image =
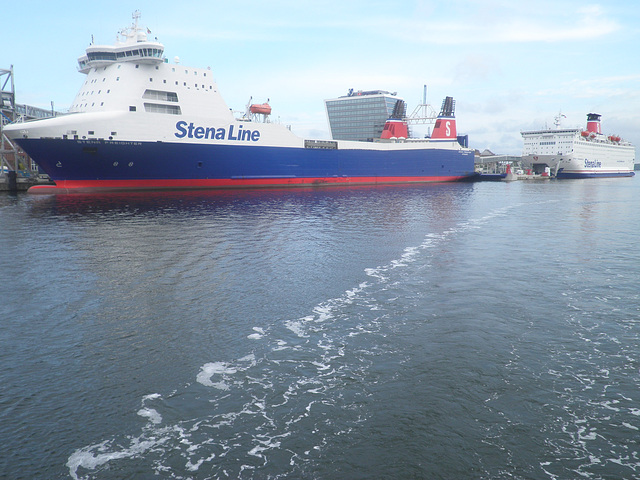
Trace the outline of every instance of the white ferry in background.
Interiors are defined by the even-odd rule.
[[[616,135],[604,135],[601,130],[600,114],[590,113],[587,116],[587,130],[578,129],[566,129],[560,128],[560,120],[563,115],[556,116],[554,129],[521,132],[524,142],[522,163],[525,168],[531,168],[536,174],[544,171],[545,167],[549,167],[552,174],[559,178],[616,177],[620,176],[627,177],[634,176],[635,146]]]
[[[298,137],[285,126],[270,122],[271,107],[268,103],[249,105],[243,117],[237,118],[224,101],[210,69],[194,68],[167,61],[162,43],[148,39],[149,30],[138,25],[139,12],[135,12],[133,26],[122,30],[115,45],[90,45],[78,60],[79,71],[87,76],[67,115],[8,125],[4,130],[50,177],[57,185],[32,187],[29,191],[46,193],[138,189],[229,188],[410,183],[456,181],[474,178],[474,151],[458,143],[452,109],[441,112],[430,139],[381,138],[379,142],[315,140]]]

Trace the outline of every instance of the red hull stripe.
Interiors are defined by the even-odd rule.
[[[56,186],[31,186],[30,191],[43,193],[65,190],[77,191],[98,190],[123,190],[160,189],[227,188],[301,186],[343,185],[382,184],[439,182],[450,182],[464,179],[464,176],[438,176],[412,177],[340,177],[318,178],[254,178],[232,179],[158,179],[144,180],[140,179],[130,180],[70,180],[56,181]]]

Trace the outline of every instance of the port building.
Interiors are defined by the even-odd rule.
[[[406,102],[395,93],[380,90],[366,91],[350,89],[346,96],[325,100],[325,106],[331,134],[333,140],[372,141],[380,138],[386,121],[390,118],[406,118]]]

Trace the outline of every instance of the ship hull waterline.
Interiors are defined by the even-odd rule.
[[[608,178],[629,177],[633,177],[635,174],[635,172],[626,170],[618,171],[566,171],[562,169],[559,169],[556,175],[556,178],[561,179],[573,179],[596,178]]]

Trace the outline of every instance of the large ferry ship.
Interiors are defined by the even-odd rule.
[[[164,57],[164,45],[149,38],[150,30],[139,25],[139,12],[134,12],[132,26],[121,30],[114,45],[90,45],[78,60],[79,71],[87,76],[67,115],[9,125],[4,130],[55,182],[55,186],[33,186],[31,192],[68,192],[143,189],[219,188],[281,186],[378,184],[458,181],[474,177],[474,152],[457,142],[455,119],[452,111],[442,111],[429,139],[414,139],[388,135],[375,142],[303,139],[285,126],[269,122],[271,107],[268,103],[248,105],[245,115],[235,115],[222,98],[210,69],[183,66],[176,57],[173,64]]]
[[[521,132],[524,142],[522,161],[523,166],[530,168],[537,173],[542,173],[547,166],[557,178],[574,178],[634,176],[635,146],[616,135],[604,135],[601,129],[600,114],[590,113],[587,116],[587,126],[586,130],[578,128],[570,129],[560,128],[561,114],[555,118],[555,129],[549,129]]]

